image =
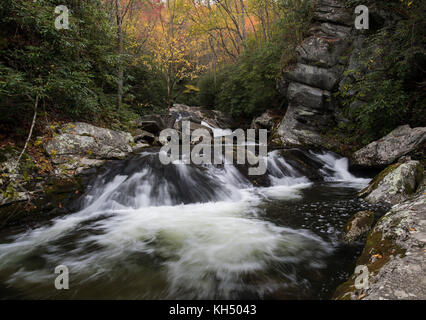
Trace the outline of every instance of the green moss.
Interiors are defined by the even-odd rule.
[[[370,276],[378,273],[383,266],[388,263],[392,256],[396,256],[405,257],[406,250],[397,245],[393,237],[386,236],[381,231],[373,229],[368,235],[364,249],[357,261],[356,265],[365,265],[368,269]],[[354,285],[357,275],[353,274],[349,279],[349,280],[339,286],[336,290],[332,298],[333,299],[342,300],[351,299],[351,294],[358,296],[363,292],[360,290],[356,289]],[[392,226],[397,226],[401,220],[395,220],[392,224]],[[386,219],[386,216],[385,216],[380,219]]]
[[[396,163],[389,166],[382,171],[371,181],[369,185],[358,193],[359,198],[360,197],[364,197],[366,196],[374,190],[375,190],[386,175],[393,171],[401,165],[401,163]]]

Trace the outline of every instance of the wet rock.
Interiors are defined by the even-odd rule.
[[[140,152],[144,149],[145,149],[151,146],[150,144],[139,141],[139,142],[136,143],[133,147],[132,151],[133,153]]]
[[[138,124],[138,127],[155,135],[159,135],[159,134],[162,130],[166,128],[166,125],[164,121],[164,117],[159,115],[145,115],[147,116],[143,116]]]
[[[175,123],[175,129],[182,131],[182,123],[186,121],[189,122],[190,128],[190,129],[191,134],[194,130],[201,129],[207,130],[212,138],[213,138],[213,132],[211,128],[205,126],[198,122],[193,121],[188,118],[184,118]]]
[[[373,142],[354,153],[351,159],[351,163],[353,166],[364,167],[383,167],[392,163],[401,157],[409,153],[418,147],[424,142],[426,141],[426,127],[411,128],[407,125],[404,125],[397,128],[386,136],[379,140]]]
[[[142,142],[146,144],[152,144],[154,143],[156,139],[155,135],[149,132],[144,130],[138,129],[133,137],[135,143]]]
[[[374,212],[370,211],[360,211],[355,214],[347,223],[345,226],[344,231],[342,235],[342,240],[349,244],[354,242],[366,234],[370,229],[374,221]]]
[[[229,117],[219,111],[206,109],[202,107],[193,107],[181,104],[174,104],[170,111],[171,115],[177,115],[177,119],[179,120],[183,118],[191,118],[191,120],[195,122],[199,122],[203,121],[207,123],[211,126],[217,128],[221,128],[225,129],[234,127],[234,121]]]
[[[423,178],[423,167],[419,161],[408,161],[404,163],[397,163],[390,166],[384,170],[377,176],[373,180],[365,189],[360,192],[360,197],[365,197],[365,200],[371,203],[385,202],[391,204],[396,204],[401,202],[413,195]]]
[[[251,126],[252,129],[266,129],[271,130],[275,123],[275,118],[272,112],[272,111],[269,110],[265,112],[260,116],[254,119],[253,120]]]
[[[380,300],[411,299],[422,300],[426,299],[426,281],[424,269],[426,258],[424,250],[426,243],[426,183],[424,179],[414,197],[392,207],[390,211],[382,217],[368,235],[365,248],[357,262],[357,266],[364,266],[368,271],[368,287],[355,286],[355,282],[359,274],[353,274],[348,281],[339,286],[332,299],[347,299],[354,300],[362,298],[364,300]]]
[[[61,127],[59,134],[45,144],[45,151],[55,158],[63,156],[77,156],[98,159],[112,159],[123,158],[132,151],[132,147],[133,139],[130,133],[122,132],[94,126],[90,124],[79,122],[74,123],[69,123]]]
[[[317,109],[306,107],[305,106],[291,103],[288,107],[286,114],[277,130],[277,134],[284,146],[321,146],[324,144],[324,140],[322,136],[319,132],[319,128],[326,126],[330,123],[330,114],[321,111]]]

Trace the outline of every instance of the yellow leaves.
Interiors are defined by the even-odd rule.
[[[57,153],[57,151],[53,149],[50,151],[50,155],[53,156],[55,156]]]
[[[411,228],[410,226],[409,231],[413,232],[417,230],[416,229],[412,227]]]
[[[40,146],[42,143],[43,142],[42,139],[37,139],[34,143],[33,145],[36,147]]]
[[[375,254],[372,256],[378,259],[382,259],[383,257],[383,256],[379,254]]]
[[[88,150],[87,153],[90,157],[93,153],[91,150]]]
[[[199,88],[195,86],[190,84],[186,84],[185,87],[186,89],[182,92],[185,93],[199,92],[200,90]]]

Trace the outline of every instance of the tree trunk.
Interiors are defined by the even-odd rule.
[[[36,98],[34,108],[34,114],[28,137],[27,138],[26,142],[23,149],[20,154],[16,162],[15,167],[16,168],[17,168],[22,157],[24,153],[28,146],[29,141],[30,141],[35,124],[37,115],[37,110],[38,106],[39,98],[37,95]]]
[[[118,49],[118,53],[121,57],[123,53],[123,37],[122,26],[121,5],[120,0],[116,0],[116,11],[117,27]],[[118,66],[117,73],[118,82],[117,93],[117,109],[120,109],[122,103],[123,89],[123,82],[124,72],[122,62],[120,61]]]

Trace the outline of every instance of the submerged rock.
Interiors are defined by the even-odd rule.
[[[401,157],[409,153],[418,147],[424,142],[426,141],[426,127],[410,128],[410,125],[404,125],[397,128],[381,139],[373,142],[354,153],[351,159],[351,163],[353,166],[366,167],[383,167],[392,163]]]
[[[411,160],[404,163],[397,163],[388,167],[376,176],[369,185],[358,194],[362,197],[365,197],[365,200],[371,203],[385,202],[391,204],[396,204],[405,200],[414,194],[416,189],[422,180],[424,168],[419,161],[411,161]]]
[[[370,211],[360,211],[355,214],[347,223],[344,229],[344,232],[342,236],[342,240],[348,244],[352,243],[360,238],[367,233],[370,229],[374,221],[374,212]]]

